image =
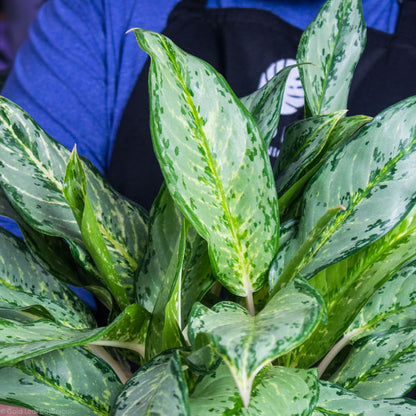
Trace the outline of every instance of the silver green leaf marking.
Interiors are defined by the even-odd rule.
[[[156,155],[160,163],[166,183],[175,202],[188,218],[199,234],[207,240],[213,267],[221,283],[232,292],[241,296],[248,296],[264,284],[265,274],[276,251],[278,242],[278,207],[272,172],[265,144],[255,123],[246,109],[235,96],[226,82],[211,66],[179,49],[169,40],[161,35],[139,29],[134,29],[139,45],[153,57],[150,72],[151,130]]]

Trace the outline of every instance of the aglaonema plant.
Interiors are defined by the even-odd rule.
[[[346,115],[349,84],[365,43],[365,29],[359,0],[328,0],[302,37],[296,58],[305,93],[305,118],[287,127],[278,163],[272,168],[266,150],[278,125],[286,78],[292,67],[286,68],[261,89],[239,100],[225,81],[210,65],[184,52],[163,35],[139,29],[133,30],[139,44],[150,56],[150,120],[153,144],[165,181],[149,213],[115,192],[90,162],[54,141],[23,110],[3,97],[0,102],[0,211],[18,223],[24,239],[0,230],[0,402],[30,408],[42,415],[284,415],[416,415],[416,402],[404,397],[416,384],[416,248],[416,96],[403,100],[374,117]],[[107,309],[106,324],[99,326],[93,312],[75,295],[69,285],[85,288]]]

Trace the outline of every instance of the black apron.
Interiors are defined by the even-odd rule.
[[[210,63],[224,76],[237,96],[242,97],[254,91],[284,66],[293,63],[302,31],[268,11],[242,8],[206,9],[204,0],[183,0],[171,11],[164,33],[185,51]],[[394,103],[409,96],[416,95],[416,0],[402,0],[396,31],[392,35],[369,28],[367,32],[367,45],[353,77],[348,105],[349,115],[360,114],[372,116]],[[149,60],[141,72],[124,111],[115,142],[108,174],[109,181],[118,191],[146,208],[150,207],[160,188],[163,178],[153,151],[149,125],[148,77]],[[303,92],[299,93],[299,80],[292,71],[288,82],[291,91],[285,99],[284,111],[279,125],[284,126],[303,117]],[[282,126],[268,148],[272,163],[277,155],[282,135]]]

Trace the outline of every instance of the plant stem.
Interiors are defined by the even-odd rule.
[[[333,347],[324,358],[321,362],[318,367],[318,379],[322,376],[328,367],[329,365],[338,354],[345,346],[349,344],[350,340],[359,333],[362,331],[359,329],[357,329],[343,336]]]
[[[255,311],[253,294],[251,291],[247,294],[246,299],[246,303],[247,309],[249,312],[251,316],[255,316]]]
[[[89,345],[93,345],[109,347],[121,348],[128,349],[134,351],[138,353],[143,357],[144,357],[145,351],[145,346],[141,344],[137,344],[133,342],[108,341],[100,340],[102,341],[95,341],[90,343]]]

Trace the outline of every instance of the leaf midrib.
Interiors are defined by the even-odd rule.
[[[165,41],[162,36],[158,35],[173,66],[184,91],[187,102],[191,109],[191,113],[196,123],[198,135],[202,138],[202,146],[206,152],[208,165],[214,177],[217,188],[219,192],[220,202],[226,216],[235,245],[238,249],[238,257],[243,268],[243,272],[242,281],[247,294],[252,292],[249,276],[249,267],[244,260],[244,256],[242,250],[241,243],[237,237],[236,227],[231,215],[226,199],[223,187],[218,175],[215,163],[207,143],[207,138],[203,130],[200,118],[191,97],[191,95],[187,87],[181,74],[175,58],[172,55]]]

